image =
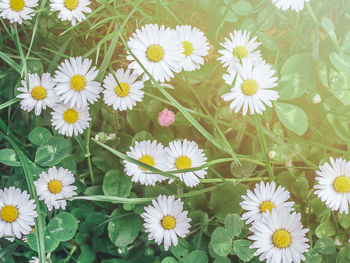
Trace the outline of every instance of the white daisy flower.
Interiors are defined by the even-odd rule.
[[[58,104],[54,109],[52,113],[52,117],[51,122],[55,129],[61,134],[67,136],[77,135],[82,133],[89,125],[89,121],[91,120],[89,112],[89,107],[83,108],[70,107],[69,105],[63,104]]]
[[[111,73],[106,76],[104,80],[104,85],[105,90],[103,91],[104,95],[104,101],[107,105],[112,106],[114,110],[119,110],[121,111],[129,109],[131,110],[136,104],[136,103],[141,101],[145,93],[141,90],[144,86],[144,81],[136,81],[138,75],[131,73],[129,69],[125,71],[125,73],[123,69],[118,69],[115,73],[115,77]],[[116,78],[120,84],[117,83]]]
[[[278,85],[276,82],[278,78],[273,76],[275,72],[270,65],[264,63],[254,64],[250,61],[244,59],[241,64],[236,65],[237,73],[236,81],[233,87],[229,93],[222,95],[223,101],[229,101],[233,100],[229,107],[235,110],[236,114],[243,106],[243,115],[246,115],[249,107],[250,114],[258,113],[259,114],[266,110],[264,104],[272,107],[271,101],[275,100],[279,97],[277,91],[271,89]],[[235,77],[227,75],[225,80],[228,85],[232,85]]]
[[[56,84],[49,73],[42,74],[41,79],[37,73],[33,74],[28,74],[28,80],[29,88],[28,90],[26,80],[22,80],[21,82],[23,86],[18,88],[18,91],[22,93],[16,96],[16,97],[21,99],[20,106],[21,104],[21,109],[29,112],[34,109],[35,115],[40,115],[42,110],[44,110],[48,107],[53,108],[58,100],[58,97],[54,88]]]
[[[232,39],[225,38],[225,42],[219,44],[225,48],[217,52],[222,55],[222,56],[217,59],[222,63],[224,67],[229,67],[229,71],[235,71],[235,66],[244,60],[248,60],[255,64],[262,62],[261,51],[257,49],[261,43],[256,41],[257,37],[256,36],[250,39],[250,32],[247,31],[235,30],[233,34],[230,32],[230,38]]]
[[[130,151],[126,153],[128,156],[138,160],[141,162],[159,169],[163,171],[168,171],[168,162],[169,162],[167,153],[165,150],[163,145],[155,140],[151,142],[150,140],[145,140],[140,142],[136,142],[134,147],[130,146]],[[161,182],[167,178],[163,176],[158,174],[150,173],[147,169],[125,160],[123,160],[125,165],[124,170],[127,175],[133,177],[130,179],[134,182],[138,182],[144,185],[155,185],[156,182]]]
[[[30,259],[29,262],[30,263],[40,263],[39,259],[36,257],[32,257],[31,261]]]
[[[290,198],[290,194],[288,190],[281,186],[276,187],[275,182],[267,183],[265,184],[262,180],[260,184],[256,184],[255,187],[254,192],[248,190],[246,195],[242,196],[243,200],[240,204],[242,208],[247,211],[242,216],[242,220],[247,220],[246,223],[247,225],[255,220],[261,220],[262,215],[268,211],[272,211],[273,208],[282,208],[288,210],[293,210],[294,201],[286,202]]]
[[[193,141],[189,141],[186,139],[182,142],[177,140],[170,142],[166,149],[170,157],[170,170],[179,170],[192,168],[201,166],[205,164],[207,159],[204,154],[202,149],[199,149],[197,144]],[[200,183],[199,178],[204,178],[207,173],[207,167],[203,168],[203,169],[191,172],[177,173],[173,174],[176,176],[188,186],[193,187]],[[169,183],[171,183],[175,180],[171,179],[170,178]]]
[[[54,165],[53,167],[49,168],[47,172],[43,172],[39,174],[39,179],[34,182],[39,199],[44,201],[50,212],[53,208],[58,209],[65,209],[66,205],[66,200],[60,200],[58,199],[68,198],[76,195],[75,189],[76,191],[77,187],[71,184],[75,183],[75,179],[73,173],[67,169],[61,167],[57,169]]]
[[[10,23],[16,23],[22,24],[23,19],[24,20],[31,20],[34,15],[34,8],[38,6],[38,0],[0,0],[0,17],[10,20]]]
[[[188,233],[191,226],[189,223],[191,219],[187,217],[188,211],[183,211],[183,203],[180,198],[175,200],[174,196],[165,196],[160,195],[158,198],[158,203],[156,200],[152,200],[152,205],[144,208],[146,212],[140,215],[145,221],[144,225],[146,233],[149,233],[148,238],[150,240],[154,240],[159,245],[164,241],[164,248],[166,252],[171,245],[177,246],[178,240],[177,236],[185,238]]]
[[[272,2],[277,8],[285,11],[286,10],[290,8],[295,11],[297,12],[301,11],[304,7],[304,3],[307,2],[311,1],[309,0],[272,0]]]
[[[89,59],[84,59],[83,61],[81,56],[76,58],[71,58],[62,62],[58,69],[55,73],[55,81],[57,82],[56,89],[57,94],[60,95],[60,100],[65,104],[70,104],[70,106],[76,105],[78,108],[87,107],[89,103],[93,104],[99,97],[99,95],[102,90],[101,86],[99,82],[94,81],[98,73],[95,66],[90,69],[92,61]]]
[[[13,236],[8,238],[12,243],[15,237],[19,239],[24,235],[29,234],[32,229],[31,226],[35,225],[35,218],[37,217],[36,206],[33,199],[30,199],[30,195],[25,191],[22,192],[20,189],[13,187],[8,188],[0,189],[0,237],[7,236]]]
[[[84,12],[85,13],[90,13],[93,11],[87,6],[91,5],[89,0],[50,0],[50,3],[51,11],[59,11],[58,18],[59,18],[63,21],[71,21],[71,22],[73,26],[75,25],[77,21],[80,22],[86,19]]]
[[[290,209],[273,209],[271,214],[269,210],[268,212],[264,214],[263,219],[254,221],[250,230],[254,234],[248,238],[254,242],[249,248],[257,249],[253,256],[260,256],[258,260],[262,261],[266,260],[267,263],[298,263],[305,260],[304,253],[308,251],[309,245],[307,244],[308,240],[305,235],[309,230],[304,228],[300,221],[301,215],[294,212],[290,214]]]
[[[183,46],[177,36],[176,31],[166,27],[163,24],[160,28],[157,24],[147,24],[140,29],[142,30],[137,29],[133,36],[129,40],[127,44],[129,48],[149,73],[153,76],[155,80],[162,83],[169,80],[174,77],[173,71],[177,73],[181,71],[183,62],[185,58]],[[128,55],[125,59],[132,61],[128,68],[134,69],[134,73],[139,75],[143,74],[143,80],[145,81],[149,79],[148,75],[144,71],[132,55]]]
[[[321,177],[314,178],[319,182],[313,187],[316,189],[315,193],[328,207],[334,211],[338,210],[342,213],[348,214],[348,210],[350,199],[350,162],[342,159],[343,158],[337,158],[335,161],[331,156],[330,160],[331,164],[327,163],[323,165],[319,166],[320,170],[315,172]]]
[[[209,51],[209,45],[208,41],[203,32],[194,27],[193,28],[189,25],[184,25],[182,26],[176,26],[176,31],[179,39],[183,46],[185,50],[184,52],[185,58],[183,62],[183,67],[184,71],[192,71],[200,68],[200,65],[204,65],[204,61],[203,57],[208,55]]]

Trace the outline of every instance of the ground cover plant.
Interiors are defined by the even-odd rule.
[[[350,90],[350,2],[346,0],[197,0],[193,1],[177,0],[124,1],[104,0],[0,0],[0,262],[107,263],[199,263],[260,262],[283,263],[300,262],[317,263],[350,262],[350,214],[350,156],[348,149],[350,138],[349,118]]]

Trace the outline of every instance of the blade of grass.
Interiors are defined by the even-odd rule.
[[[14,98],[0,105],[0,110],[1,110],[8,107],[13,104],[14,104],[20,100],[18,98]]]

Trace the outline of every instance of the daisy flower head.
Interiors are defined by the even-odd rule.
[[[126,153],[128,156],[138,160],[143,163],[154,167],[163,171],[168,171],[168,162],[169,162],[167,153],[165,150],[163,145],[155,140],[151,141],[149,140],[145,140],[140,142],[136,142],[134,147],[130,145],[130,151]],[[124,170],[127,175],[130,176],[132,181],[141,183],[143,185],[155,185],[156,182],[160,182],[166,179],[164,176],[150,172],[149,170],[136,164],[130,162],[124,159]]]
[[[320,177],[316,177],[317,183],[314,187],[316,189],[315,193],[328,207],[334,211],[338,210],[342,213],[348,214],[348,210],[350,197],[350,162],[345,160],[341,158],[337,158],[335,161],[331,156],[330,160],[330,164],[326,163],[320,166],[319,167],[320,171],[315,171]]]
[[[222,95],[223,101],[232,101],[229,108],[234,109],[236,114],[243,107],[243,115],[247,115],[248,107],[251,115],[255,113],[262,114],[266,109],[264,105],[265,104],[272,108],[272,101],[279,99],[278,92],[271,89],[278,85],[276,82],[278,78],[273,76],[275,72],[270,65],[263,63],[254,64],[250,61],[244,59],[241,64],[236,65],[237,72],[236,81],[233,88],[231,88],[231,92]],[[232,85],[233,77],[228,76],[225,80],[228,85]]]
[[[311,1],[309,0],[272,0],[272,2],[277,8],[282,10],[285,11],[289,9],[289,8],[297,12],[301,11],[304,7],[304,3],[307,2]]]
[[[19,239],[24,235],[29,234],[32,229],[31,226],[35,225],[35,218],[37,217],[36,206],[33,199],[30,199],[30,195],[25,191],[22,192],[20,189],[13,187],[8,188],[0,189],[0,237],[7,236],[11,236],[7,239],[13,242],[14,238],[15,237]]]
[[[39,259],[36,257],[32,257],[31,261],[30,259],[29,262],[30,263],[40,263]]]
[[[55,81],[57,82],[56,89],[57,94],[60,96],[60,100],[65,104],[70,104],[71,107],[75,105],[79,108],[87,107],[89,103],[93,104],[99,97],[102,90],[101,86],[99,82],[94,81],[98,73],[95,66],[90,69],[91,63],[92,65],[92,60],[88,59],[82,59],[82,57],[78,57],[74,58],[72,56],[69,60],[67,59],[58,66],[59,71],[58,69],[55,73]]]
[[[189,25],[184,25],[180,26],[176,26],[176,31],[179,39],[183,46],[185,50],[184,52],[185,58],[183,62],[183,67],[184,71],[193,71],[200,68],[200,66],[204,64],[204,60],[203,57],[207,56],[209,52],[209,43],[203,32],[194,27],[193,28]]]
[[[185,55],[183,54],[185,51],[182,44],[179,39],[175,30],[165,27],[164,25],[160,26],[156,24],[148,24],[137,30],[129,40],[127,44],[131,51],[145,68],[153,77],[157,81],[162,83],[169,80],[174,77],[173,71],[177,73],[181,71]],[[130,53],[125,59],[132,61],[129,66],[129,68],[134,69],[134,73],[138,75],[143,75],[144,82],[150,78]]]
[[[242,196],[243,200],[240,204],[242,208],[247,211],[242,215],[242,220],[246,220],[246,224],[249,224],[255,220],[261,220],[263,213],[264,215],[267,211],[271,212],[273,208],[282,208],[288,210],[293,210],[294,201],[286,202],[290,198],[290,194],[288,190],[281,186],[276,187],[275,182],[267,183],[265,184],[262,180],[260,184],[256,184],[253,192],[248,190],[246,195]]]
[[[178,237],[185,238],[188,233],[191,226],[189,223],[191,219],[187,217],[189,211],[183,211],[183,203],[180,199],[175,199],[175,196],[170,196],[160,195],[157,200],[152,201],[153,206],[151,205],[144,208],[145,212],[141,216],[145,221],[144,225],[146,233],[149,233],[148,238],[150,240],[154,240],[159,245],[164,242],[164,248],[166,252],[171,245],[177,246],[178,242]]]
[[[207,159],[202,149],[199,148],[197,144],[193,141],[189,141],[186,139],[183,141],[177,140],[170,142],[166,149],[170,157],[170,170],[180,170],[192,168],[201,166],[205,164]],[[195,171],[173,174],[176,176],[189,187],[193,187],[200,183],[199,178],[204,178],[207,173],[207,167],[203,168],[203,169]],[[171,179],[170,178],[169,183],[171,183],[175,180]]]
[[[129,109],[130,110],[137,104],[135,103],[142,101],[144,94],[142,90],[144,86],[144,81],[136,81],[138,75],[131,73],[128,68],[125,72],[124,69],[119,69],[114,73],[115,77],[111,73],[106,76],[104,80],[104,88],[105,88],[103,92],[104,96],[104,101],[108,106],[112,106],[114,110],[119,110],[121,111]],[[119,84],[117,83],[116,79],[118,80]]]
[[[304,228],[301,222],[301,215],[294,212],[292,213],[287,209],[282,208],[278,209],[273,209],[271,213],[269,211],[263,215],[263,219],[254,221],[250,229],[253,235],[248,238],[254,242],[250,247],[252,249],[257,249],[254,254],[255,257],[260,255],[259,260],[271,263],[298,263],[305,260],[304,253],[308,251],[309,246],[306,242],[310,241],[304,236],[309,230]]]
[[[55,129],[61,134],[67,136],[77,135],[82,133],[89,125],[89,121],[91,120],[89,112],[89,107],[83,108],[70,107],[69,105],[65,104],[58,104],[54,109],[52,113],[52,117],[51,122]]]
[[[90,2],[89,0],[50,0],[50,3],[51,11],[59,11],[58,18],[59,18],[63,21],[71,21],[71,22],[73,26],[75,25],[77,21],[80,22],[86,19],[85,14],[86,13],[90,13],[93,11],[89,8]]]
[[[16,96],[16,97],[21,99],[20,106],[21,104],[21,109],[29,112],[34,109],[35,115],[40,115],[42,110],[44,110],[48,107],[53,108],[56,104],[58,100],[58,97],[54,88],[56,84],[49,73],[42,74],[41,79],[37,73],[33,74],[28,74],[28,81],[29,87],[27,87],[26,79],[21,81],[23,86],[18,88],[18,91],[22,93]]]
[[[39,199],[44,201],[50,212],[53,208],[58,209],[65,209],[66,205],[66,200],[60,200],[58,199],[68,198],[77,195],[75,191],[77,188],[76,186],[72,185],[75,181],[74,174],[70,171],[61,167],[57,169],[54,165],[53,167],[49,168],[47,172],[43,172],[39,174],[39,179],[34,182]]]
[[[17,23],[22,24],[23,19],[24,20],[31,20],[34,15],[34,10],[32,9],[38,6],[38,0],[0,0],[0,17],[10,20],[10,23]]]
[[[225,48],[218,51],[218,53],[222,55],[218,59],[223,65],[225,67],[229,67],[229,69],[233,70],[235,66],[243,60],[248,60],[254,63],[259,63],[263,61],[261,55],[260,50],[257,49],[261,43],[257,41],[257,37],[256,36],[250,39],[250,32],[240,30],[236,30],[232,33],[234,34],[230,33],[230,39],[226,37],[224,43],[219,44]]]

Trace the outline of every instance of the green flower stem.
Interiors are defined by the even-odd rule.
[[[90,147],[90,142],[91,128],[92,124],[90,120],[90,124],[86,132],[85,139],[85,144],[86,154],[85,156],[87,157],[88,167],[89,172],[92,185],[95,185],[95,179],[94,174],[92,168],[91,158]]]
[[[263,131],[262,123],[260,115],[256,114],[254,115],[256,127],[259,140],[261,148],[265,156],[265,161],[268,173],[271,181],[275,181],[274,173],[273,172],[269,158],[267,150],[267,147],[265,137]]]
[[[25,177],[27,183],[30,196],[35,200],[36,210],[38,215],[35,221],[35,232],[37,240],[38,254],[40,262],[45,262],[45,254],[44,231],[44,219],[42,218],[42,214],[40,210],[40,206],[38,196],[35,189],[33,175],[29,167],[29,164],[27,158],[14,141],[3,133],[0,131],[0,137],[9,143],[14,149],[21,164]]]
[[[251,182],[264,180],[268,180],[270,178],[264,177],[247,177],[249,178],[245,178],[229,179],[225,179],[227,178],[223,179],[225,180],[216,178],[202,179],[199,181],[202,183],[222,183],[223,181],[226,182],[234,183],[234,184],[242,182]]]

